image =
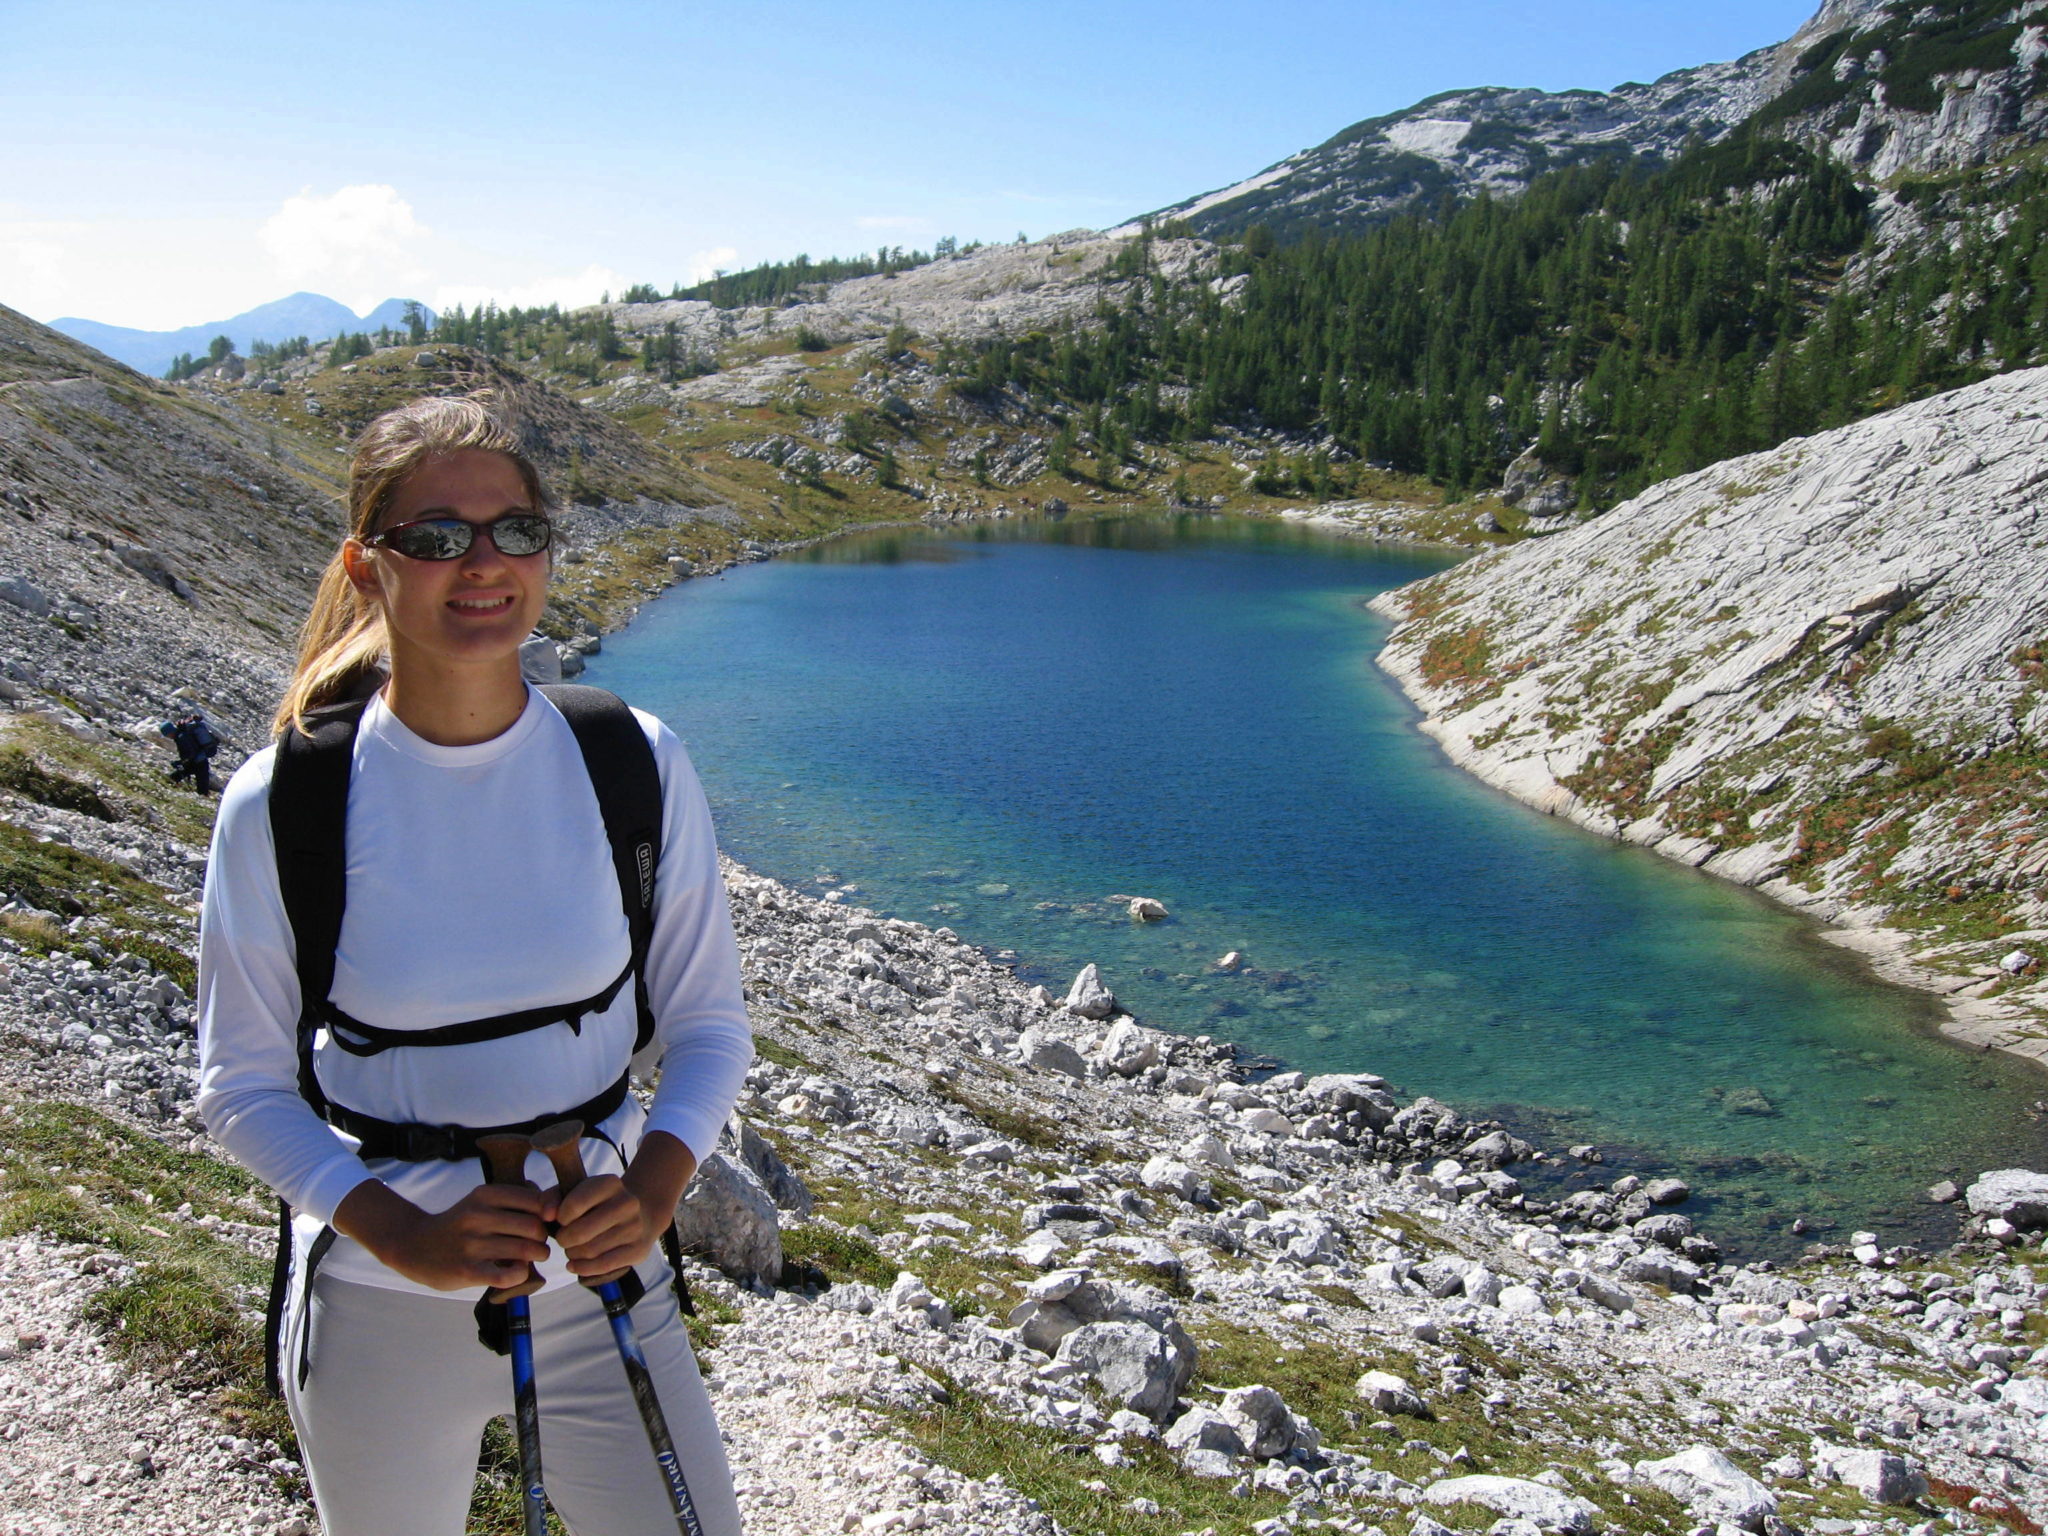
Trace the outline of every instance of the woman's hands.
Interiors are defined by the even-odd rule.
[[[525,1185],[487,1184],[473,1189],[454,1205],[439,1213],[425,1212],[375,1179],[358,1184],[335,1210],[335,1230],[359,1241],[384,1264],[410,1279],[438,1290],[458,1290],[478,1286],[513,1287],[528,1279],[531,1265],[547,1258],[549,1222],[556,1216],[557,1195]]]
[[[611,1175],[591,1176],[560,1197],[557,1236],[573,1273],[585,1280],[607,1279],[645,1259],[674,1215],[677,1204],[696,1166],[694,1155],[679,1139],[659,1131],[647,1134],[623,1177]]]
[[[647,1134],[625,1174],[589,1177],[566,1193],[518,1184],[484,1184],[443,1212],[426,1213],[376,1179],[363,1181],[343,1199],[332,1220],[336,1230],[358,1241],[388,1267],[417,1282],[442,1291],[480,1286],[530,1289],[531,1266],[546,1259],[551,1225],[574,1274],[586,1279],[609,1277],[644,1260],[671,1219],[697,1162],[681,1140],[659,1131]]]

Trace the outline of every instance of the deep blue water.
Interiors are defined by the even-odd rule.
[[[810,891],[852,885],[855,902],[1017,952],[1022,973],[1060,991],[1087,960],[1148,1023],[1217,1035],[1309,1070],[1370,1070],[1474,1112],[1501,1115],[1549,1145],[1594,1140],[1621,1166],[1682,1172],[1704,1191],[1715,1235],[1755,1252],[1783,1249],[1793,1217],[1924,1237],[1943,1220],[1916,1197],[1935,1177],[2042,1159],[2048,1147],[2024,1107],[2048,1091],[2036,1071],[1934,1039],[1932,1002],[1878,982],[1803,921],[1746,892],[1530,812],[1452,768],[1414,727],[1415,711],[1370,662],[1386,631],[1364,599],[1442,567],[1443,557],[1216,519],[1139,520],[866,535],[681,586],[654,603],[594,661],[590,678],[663,715],[686,740],[707,786],[729,853]],[[1157,896],[1174,914],[1165,924],[1134,924],[1114,895]],[[1216,975],[1209,962],[1234,949],[1250,962],[1243,975]]]

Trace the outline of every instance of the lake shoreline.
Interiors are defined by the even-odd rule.
[[[1533,768],[1529,756],[1511,760],[1482,746],[1429,709],[1433,691],[1422,676],[1420,655],[1395,655],[1390,645],[1379,652],[1374,661],[1422,714],[1415,728],[1437,744],[1450,764],[1538,813],[1560,819],[1604,839],[1640,845],[1668,860],[1747,888],[1818,923],[1821,938],[1858,956],[1878,979],[1928,996],[1941,1005],[1940,1034],[1957,1045],[2007,1054],[2048,1073],[2048,1038],[2017,1033],[2011,1028],[2014,1014],[1994,1001],[1961,995],[1969,980],[1920,966],[1907,956],[1912,942],[1907,933],[1883,922],[1883,914],[1804,889],[1737,850],[1715,856],[1695,839],[1674,835],[1648,841],[1633,837],[1612,816],[1592,808],[1554,778]],[[1368,607],[1398,624],[1406,618],[1398,604],[1400,588],[1374,596]]]

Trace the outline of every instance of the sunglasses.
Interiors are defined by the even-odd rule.
[[[460,558],[469,551],[479,530],[487,533],[498,552],[511,558],[536,555],[549,548],[554,533],[550,518],[534,512],[510,512],[488,522],[476,523],[453,517],[434,517],[398,524],[364,540],[364,544],[387,548],[407,558],[425,561],[445,561]]]

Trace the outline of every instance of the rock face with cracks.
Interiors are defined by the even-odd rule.
[[[2048,1059],[2048,998],[2030,972],[2013,977],[1997,969],[2015,939],[2048,925],[2048,844],[2032,833],[2048,754],[2048,701],[2040,652],[2048,603],[2048,368],[2009,374],[1663,483],[1573,531],[1486,554],[1373,602],[1397,623],[1379,660],[1427,713],[1423,725],[1455,763],[1538,808],[1736,881],[1845,926],[1835,936],[1873,955],[1886,975],[1948,996],[1953,1034]],[[1996,940],[1945,931],[1949,913],[1999,913]]]

